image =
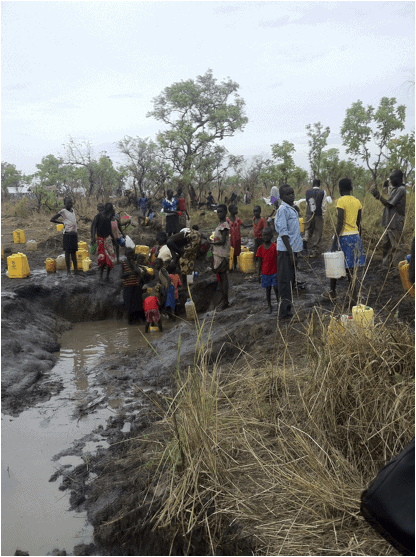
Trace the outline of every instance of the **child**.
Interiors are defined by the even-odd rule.
[[[175,293],[174,286],[171,281],[168,271],[164,268],[162,259],[158,258],[155,261],[154,267],[158,274],[158,282],[163,288],[166,292],[166,301],[164,305],[165,309],[170,308],[170,314],[174,313],[175,305]]]
[[[244,226],[242,220],[238,216],[238,207],[235,205],[230,205],[228,208],[230,216],[226,218],[230,228],[230,241],[231,245],[234,249],[233,262],[233,270],[236,270],[237,266],[237,258],[241,252],[241,226],[245,227]]]
[[[171,262],[172,258],[172,253],[167,245],[168,235],[163,231],[159,231],[156,236],[156,241],[159,247],[156,250],[156,257],[161,259],[164,265],[167,266],[167,264]]]
[[[281,186],[279,190],[282,203],[277,212],[275,219],[275,229],[279,236],[277,240],[277,264],[278,292],[280,305],[279,310],[279,319],[288,319],[292,317],[291,311],[292,303],[292,287],[295,283],[295,269],[297,253],[301,251],[303,247],[303,243],[300,231],[299,217],[294,205],[295,194],[293,188],[286,184]]]
[[[131,248],[125,248],[126,261],[122,261],[122,269],[121,267],[120,277],[123,281],[123,298],[127,311],[129,324],[133,323],[138,314],[142,309],[141,285],[140,282],[141,274],[140,269],[137,268],[134,261],[135,257],[134,250]]]
[[[169,276],[174,287],[174,291],[175,303],[174,312],[176,316],[177,314],[177,308],[176,301],[177,301],[179,297],[178,292],[178,286],[181,287],[182,285],[179,275],[176,272],[176,266],[174,263],[170,263],[168,267]]]
[[[272,314],[271,297],[271,287],[273,286],[277,301],[278,303],[277,261],[277,251],[276,244],[271,242],[273,233],[271,227],[267,226],[262,233],[263,244],[258,249],[255,256],[260,260],[258,268],[258,279],[262,287],[266,288],[266,298],[268,306],[268,313]]]
[[[265,219],[261,217],[261,207],[257,205],[253,209],[253,221],[254,243],[254,259],[256,264],[257,260],[256,254],[258,249],[263,242],[262,235],[263,230],[267,225]]]
[[[60,211],[49,220],[52,222],[58,224],[62,224],[62,222],[56,219],[63,217],[64,230],[63,235],[63,247],[65,254],[65,258],[67,270],[67,276],[70,276],[70,270],[71,258],[74,269],[74,275],[78,275],[76,252],[78,249],[78,239],[76,219],[75,213],[73,209],[73,203],[71,197],[65,197],[64,202],[65,208]]]
[[[227,309],[230,305],[228,299],[228,276],[230,248],[230,237],[229,233],[230,227],[226,219],[227,211],[227,207],[222,204],[217,207],[217,215],[220,222],[214,232],[214,239],[211,243],[213,256],[213,271],[216,273],[220,288],[222,292],[222,304],[220,310]]]
[[[159,311],[159,307],[158,298],[152,294],[148,295],[146,291],[143,295],[143,308],[145,312],[146,320],[145,333],[148,333],[151,324],[157,323],[159,331],[163,331],[162,322]]]

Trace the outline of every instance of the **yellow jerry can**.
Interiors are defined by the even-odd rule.
[[[17,253],[12,255],[7,258],[8,270],[8,274],[9,278],[24,278],[30,275],[30,271],[26,255],[21,253]]]
[[[83,266],[83,260],[89,257],[88,250],[83,250],[78,250],[76,253],[77,264],[77,268],[78,270],[82,270]],[[73,269],[73,264],[71,261],[71,269]]]
[[[135,254],[141,254],[145,256],[145,261],[143,262],[147,263],[149,258],[149,248],[148,246],[140,245],[136,245],[135,248]]]
[[[53,258],[47,258],[45,262],[47,272],[56,272],[56,260]]]
[[[256,269],[256,266],[254,258],[254,253],[249,251],[246,251],[241,253],[238,259],[239,267],[240,271],[244,273],[255,273]]]
[[[16,229],[13,233],[14,244],[15,243],[25,243],[25,235],[24,231],[20,229]]]
[[[398,265],[398,269],[400,274],[402,285],[404,289],[410,296],[411,297],[415,298],[415,286],[410,282],[409,277],[409,263],[405,260],[401,261]]]
[[[92,262],[90,258],[88,257],[82,260],[82,268],[84,272],[87,272],[92,270]]]
[[[64,227],[64,225],[62,224],[56,224],[57,231],[62,231]]]
[[[157,332],[159,331],[159,327],[156,325],[157,326],[151,325],[150,324],[149,331],[152,332]]]
[[[88,251],[88,247],[86,242],[84,241],[79,241],[78,244],[78,251],[83,250],[84,250]]]
[[[369,307],[362,304],[352,307],[352,316],[358,328],[360,327],[368,338],[371,338],[373,327],[374,329],[374,314],[373,309]]]
[[[302,217],[299,218],[300,232],[303,233],[304,233],[305,228],[304,223],[304,221]]]
[[[233,269],[234,255],[234,247],[231,246],[230,249],[229,269],[231,270]]]

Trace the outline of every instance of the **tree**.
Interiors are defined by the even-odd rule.
[[[295,168],[295,164],[292,155],[295,151],[294,144],[286,140],[284,140],[282,144],[274,144],[271,146],[272,150],[272,158],[278,161],[277,168],[281,173],[282,177],[280,179],[279,185],[286,183],[290,174]]]
[[[100,171],[98,163],[94,156],[91,144],[87,141],[83,142],[76,142],[70,137],[69,142],[64,145],[66,152],[66,163],[75,167],[84,167],[88,181],[87,196],[90,197],[93,193],[96,186],[98,175]]]
[[[193,80],[182,81],[165,88],[160,95],[153,99],[154,109],[148,113],[146,117],[153,117],[167,125],[168,129],[158,133],[157,140],[163,151],[165,157],[172,165],[175,171],[179,173],[186,187],[191,181],[191,169],[194,158],[205,150],[207,145],[234,135],[238,131],[242,131],[248,120],[244,113],[244,100],[236,93],[239,88],[238,84],[229,78],[218,84],[210,69],[205,74]],[[227,102],[232,95],[234,102]]]
[[[404,183],[410,180],[413,185],[414,183],[415,155],[415,129],[410,134],[406,134],[394,139],[390,140],[387,146],[389,154],[385,155],[389,169],[390,170],[400,169],[403,173],[403,177]]]
[[[9,196],[8,188],[13,187],[17,189],[17,190],[24,185],[22,172],[16,169],[16,165],[1,161],[1,190],[3,199]]]
[[[136,182],[139,188],[140,193],[143,197],[146,182],[150,177],[157,164],[158,146],[156,143],[148,138],[143,139],[139,137],[134,138],[126,135],[123,140],[117,142],[116,144],[121,153],[127,158],[127,167],[135,178],[134,182],[135,196],[137,203],[137,195]]]
[[[346,146],[346,152],[352,155],[354,160],[360,159],[364,161],[371,173],[374,184],[376,183],[380,164],[382,163],[383,151],[388,145],[392,139],[396,130],[403,130],[405,117],[406,108],[403,104],[396,107],[396,98],[383,97],[376,112],[370,104],[365,108],[360,100],[356,101],[347,111],[341,130],[341,135],[343,139],[343,145]],[[371,150],[375,153],[373,158]],[[372,145],[376,145],[374,151]]]
[[[309,138],[308,142],[309,148],[308,156],[310,164],[312,179],[320,178],[320,171],[322,152],[327,143],[327,139],[330,133],[330,129],[328,126],[324,129],[320,121],[312,125],[310,124],[306,125],[307,134]]]
[[[293,187],[293,188],[299,192],[304,184],[307,183],[308,177],[308,172],[304,169],[300,167],[296,166],[289,175],[287,183]]]

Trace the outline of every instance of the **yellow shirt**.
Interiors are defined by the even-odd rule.
[[[339,198],[337,202],[337,208],[340,208],[344,210],[344,222],[342,232],[341,230],[340,236],[344,236],[349,235],[358,234],[357,222],[357,215],[359,210],[362,209],[362,205],[358,199],[351,195],[344,195]]]

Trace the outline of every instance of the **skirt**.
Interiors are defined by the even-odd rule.
[[[362,243],[361,238],[359,234],[343,236],[339,238],[341,248],[344,253],[345,259],[345,268],[353,268],[357,266],[363,266],[365,263],[365,256]]]
[[[111,236],[109,235],[104,238],[97,236],[98,253],[98,257],[97,262],[99,267],[106,266],[111,269],[114,268],[115,258],[115,254]]]
[[[142,290],[140,285],[134,285],[130,286],[123,286],[123,300],[127,309],[128,315],[139,312],[143,310],[142,295]]]
[[[175,234],[180,231],[179,224],[179,217],[176,213],[171,215],[167,214],[166,217],[166,232],[169,236],[171,234]]]
[[[76,252],[78,249],[78,237],[77,233],[64,233],[63,236],[63,250],[66,252]]]

